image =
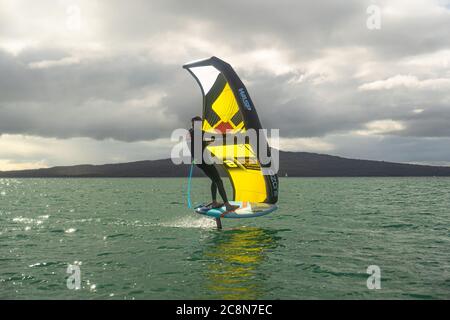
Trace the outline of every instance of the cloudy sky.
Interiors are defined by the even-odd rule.
[[[450,0],[401,0],[229,1],[139,1],[54,0],[47,1],[0,0],[0,170],[6,170],[86,163],[108,163],[168,157],[171,151],[170,134],[176,128],[188,126],[190,117],[201,111],[200,91],[194,79],[180,66],[186,62],[215,55],[232,64],[247,86],[265,127],[280,129],[282,149],[325,153],[355,158],[450,165]]]

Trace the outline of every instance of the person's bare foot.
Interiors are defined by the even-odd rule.
[[[237,205],[231,205],[231,204],[227,202],[225,203],[226,211],[228,212],[232,212],[239,208],[241,206]]]

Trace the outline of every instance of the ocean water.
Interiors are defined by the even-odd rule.
[[[186,179],[0,179],[0,299],[33,299],[450,299],[450,178],[281,178],[279,211],[266,216],[252,219],[223,219],[224,230],[216,231],[214,222],[189,210],[186,203]],[[193,179],[192,202],[197,203],[208,200],[209,186],[207,179]],[[380,267],[380,289],[369,290],[367,286],[367,267],[373,265]],[[66,273],[69,265],[79,271],[79,290],[72,287],[74,275]]]

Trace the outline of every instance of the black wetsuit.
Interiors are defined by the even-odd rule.
[[[194,130],[191,128],[189,132],[191,140],[190,146],[191,154],[192,159],[196,162],[196,166],[202,170],[208,178],[212,180],[211,186],[211,190],[212,200],[215,201],[217,200],[217,189],[224,202],[228,202],[226,192],[222,180],[218,171],[216,167],[212,164],[207,164],[203,160],[201,164],[199,160],[194,158]],[[202,149],[201,147],[202,154],[208,143],[204,141],[202,135]]]

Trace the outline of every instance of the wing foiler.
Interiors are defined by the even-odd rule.
[[[203,96],[202,129],[204,133],[219,134],[231,133],[235,134],[244,133],[251,129],[258,130],[262,128],[256,109],[245,86],[231,66],[217,57],[205,59],[185,64],[183,68],[187,69],[199,84]],[[270,171],[270,164],[265,164],[260,161],[256,148],[265,144],[270,155],[270,150],[265,135],[258,135],[258,144],[251,144],[246,141],[236,141],[230,144],[212,145],[207,147],[212,156],[221,160],[219,166],[228,174],[233,190],[233,197],[231,203],[241,206],[233,212],[229,213],[224,217],[231,218],[255,217],[270,213],[277,209],[278,191],[279,184],[277,174]],[[226,208],[211,209],[201,205],[196,208],[196,212],[202,214],[219,218]]]

